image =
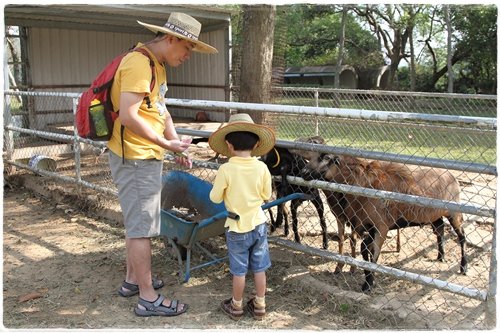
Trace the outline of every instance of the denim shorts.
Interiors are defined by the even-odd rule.
[[[231,232],[226,229],[225,234],[229,257],[230,271],[233,276],[245,276],[248,270],[256,273],[266,271],[271,265],[267,237],[267,223],[262,223],[253,230],[245,233],[239,233]]]

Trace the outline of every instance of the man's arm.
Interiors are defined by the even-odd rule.
[[[167,120],[164,135],[168,133],[168,138],[158,135],[138,113],[139,108],[142,103],[144,98],[144,94],[140,93],[126,92],[122,92],[120,96],[120,118],[122,125],[123,125],[136,134],[166,149],[176,152],[182,152],[188,148],[190,143],[181,141],[179,140],[172,121],[170,117]]]

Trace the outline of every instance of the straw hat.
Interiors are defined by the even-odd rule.
[[[233,132],[242,131],[250,132],[259,136],[259,143],[256,148],[252,152],[252,156],[260,156],[269,152],[275,146],[275,135],[273,130],[266,126],[254,123],[251,117],[248,114],[242,113],[231,115],[227,125],[212,133],[209,138],[209,145],[214,151],[228,157],[231,157],[231,153],[225,141],[226,135]]]
[[[198,40],[201,29],[201,23],[192,17],[186,14],[176,12],[172,12],[164,26],[160,26],[144,23],[138,20],[137,22],[153,32],[157,33],[159,32],[168,34],[187,40],[195,44],[193,51],[204,53],[218,53],[217,49],[209,45]]]

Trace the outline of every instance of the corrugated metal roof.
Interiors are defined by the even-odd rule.
[[[4,7],[4,17],[6,25],[16,25],[30,27],[51,27],[65,29],[90,30],[135,33],[143,33],[144,29],[135,22],[139,20],[152,24],[163,25],[171,12],[178,11],[191,15],[202,23],[202,31],[206,32],[220,29],[222,25],[227,25],[230,18],[231,11],[206,5],[155,5],[137,4],[115,5],[8,5]]]

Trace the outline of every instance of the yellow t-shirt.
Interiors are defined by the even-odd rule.
[[[111,90],[111,97],[116,112],[119,107],[120,92],[125,92],[144,93],[149,95],[152,107],[148,108],[146,101],[144,100],[138,111],[139,116],[146,120],[155,132],[162,136],[165,128],[165,120],[168,113],[165,103],[165,97],[167,89],[167,82],[166,73],[164,65],[159,63],[152,53],[148,51],[155,64],[155,70],[156,82],[152,92],[150,88],[152,76],[150,62],[148,58],[139,52],[131,52],[123,58],[117,70]],[[131,131],[125,128],[124,131],[124,150],[125,158],[130,159],[152,159],[163,160],[165,149],[135,134]],[[119,156],[122,156],[121,134],[120,136],[121,125],[120,116],[115,122],[112,136],[108,143],[108,148]],[[140,42],[137,47],[143,46]]]
[[[230,218],[226,219],[225,226],[231,231],[239,233],[249,232],[259,225],[266,222],[266,217],[261,207],[264,201],[270,199],[272,192],[272,183],[271,175],[266,165],[255,157],[248,158],[236,157],[231,157],[227,163],[221,165],[218,170],[213,187],[210,193],[210,200],[216,203],[224,202],[226,209],[239,215],[240,219],[237,221]]]

